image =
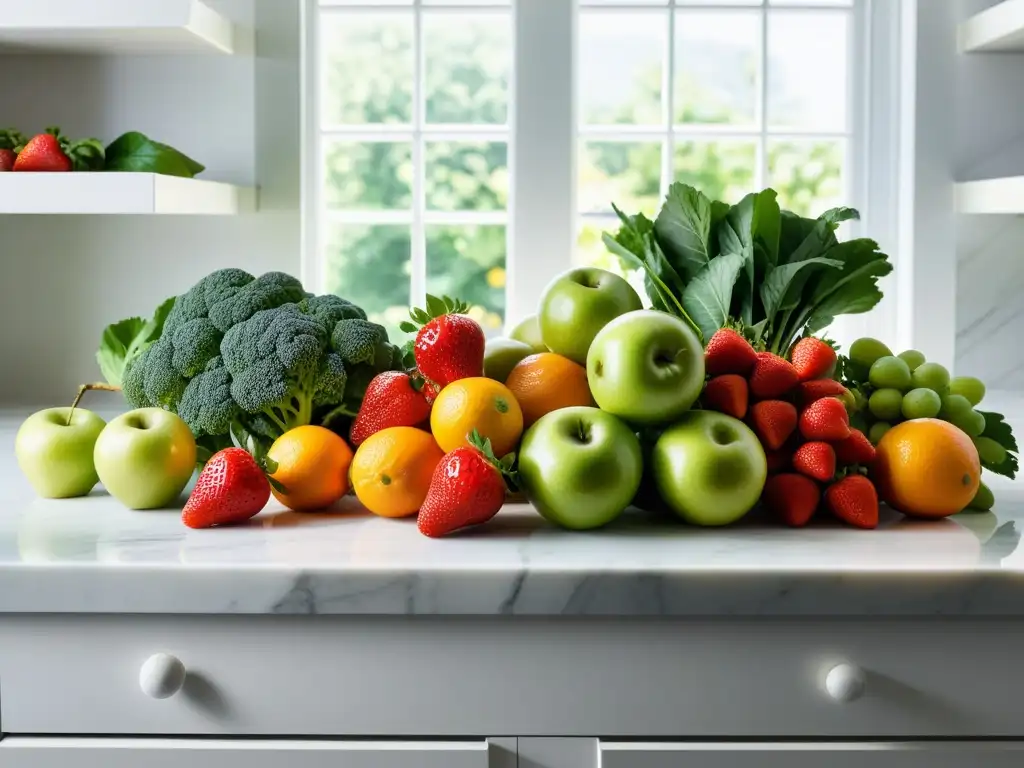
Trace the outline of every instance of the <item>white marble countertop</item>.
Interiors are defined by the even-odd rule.
[[[509,505],[487,526],[439,541],[420,536],[414,522],[375,518],[348,500],[332,514],[295,514],[272,505],[243,527],[196,531],[183,527],[178,510],[134,512],[125,509],[99,489],[86,499],[37,500],[15,466],[9,421],[0,426],[0,478],[4,502],[0,507],[0,612],[263,614],[694,615],[1024,615],[1024,555],[1019,546],[1024,517],[1024,491],[1009,483],[998,485],[995,512],[960,516],[939,522],[914,522],[889,512],[878,531],[859,531],[825,520],[801,530],[784,529],[753,517],[729,529],[699,529],[631,514],[601,532],[575,533],[552,528],[527,505]]]

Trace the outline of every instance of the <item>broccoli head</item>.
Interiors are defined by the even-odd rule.
[[[403,368],[403,353],[390,342],[385,327],[367,320],[366,311],[340,296],[308,294],[296,278],[276,271],[257,277],[237,268],[214,271],[175,300],[158,339],[125,367],[121,385],[131,407],[157,406],[177,412],[192,430],[205,456],[236,441],[258,455],[287,430],[310,423],[332,425],[335,419],[349,419],[357,413],[368,384],[379,372]]]
[[[305,313],[294,303],[272,309],[256,312],[251,318],[234,326],[225,334],[221,347],[225,367],[232,377],[231,394],[242,410],[249,414],[262,414],[276,424],[282,433],[296,426],[309,423],[328,341],[327,330],[317,319]]]

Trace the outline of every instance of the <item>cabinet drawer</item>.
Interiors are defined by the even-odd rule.
[[[400,742],[204,741],[140,739],[34,738],[15,738],[0,740],[0,763],[6,768],[168,768],[222,768],[226,765],[250,768],[342,768],[489,768],[488,745],[484,742],[447,743]]]
[[[537,736],[725,740],[732,738],[894,738],[987,736],[1010,739],[1024,737],[1024,655],[1024,623],[1012,621],[859,621],[693,620],[447,619],[386,617],[16,616],[0,616],[0,730],[17,735],[82,734],[325,736],[459,738],[465,736]],[[140,667],[157,653],[173,654],[188,670],[181,690],[167,699],[149,698],[140,687]],[[864,670],[863,696],[849,703],[838,704],[823,691],[822,672],[845,660]]]
[[[764,744],[704,744],[694,743],[682,745],[658,744],[603,743],[599,746],[600,768],[822,768],[955,768],[1018,768],[1024,760],[1024,745],[1012,742],[996,743],[877,743],[868,742],[849,744],[778,743]]]

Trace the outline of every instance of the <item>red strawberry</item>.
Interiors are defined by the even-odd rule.
[[[419,531],[428,537],[440,537],[465,527],[481,524],[493,518],[504,503],[506,491],[505,479],[514,460],[514,455],[510,454],[499,461],[493,454],[489,440],[484,440],[475,429],[469,436],[471,445],[458,448],[448,453],[437,466],[433,474],[427,495],[418,513],[417,524]]]
[[[350,441],[353,446],[358,446],[370,436],[386,428],[402,426],[413,427],[429,418],[431,408],[421,388],[417,389],[417,382],[406,372],[388,371],[378,375],[372,379],[365,392],[362,404],[350,430]]]
[[[737,331],[729,329],[721,329],[716,331],[707,344],[705,352],[705,364],[706,372],[709,376],[714,377],[725,374],[731,374],[748,375],[754,365],[756,353],[750,343]]]
[[[876,454],[875,448],[867,437],[859,429],[851,428],[849,437],[835,444],[835,452],[838,464],[844,466],[857,464],[866,465],[874,461]]]
[[[413,309],[410,314],[414,322],[403,322],[400,327],[404,331],[417,333],[414,346],[414,355],[417,366],[422,375],[441,389],[456,380],[483,376],[483,364],[485,341],[484,333],[478,323],[463,314],[470,307],[463,302],[446,297],[440,298],[427,295],[427,310]]]
[[[18,154],[13,170],[17,172],[71,172],[73,165],[72,161],[65,153],[57,134],[48,132],[34,137],[27,142]]]
[[[821,398],[828,397],[837,397],[845,395],[848,391],[840,382],[830,379],[818,379],[804,382],[799,385],[799,398],[802,405],[806,406]]]
[[[868,529],[876,528],[879,521],[879,507],[877,494],[874,484],[864,475],[850,475],[833,484],[826,490],[825,497],[826,504],[832,513],[841,520],[856,527]]]
[[[837,357],[834,348],[825,342],[815,337],[806,337],[796,343],[790,353],[790,359],[799,376],[800,381],[804,382],[828,376],[835,368]]]
[[[801,415],[799,424],[801,433],[806,440],[817,440],[829,442],[835,442],[844,440],[850,436],[849,417],[844,404],[835,398],[823,398],[816,401],[806,408]]]
[[[0,172],[7,172],[12,171],[17,157],[15,149],[25,143],[25,137],[19,132],[13,129],[0,130]]]
[[[774,474],[779,473],[785,470],[789,467],[793,454],[785,448],[777,450],[766,449],[765,451],[768,474]]]
[[[796,370],[790,362],[775,354],[765,352],[756,354],[756,360],[749,380],[750,390],[756,399],[767,399],[776,398],[786,394],[800,382]]]
[[[743,419],[746,415],[748,403],[748,386],[746,381],[742,376],[734,374],[726,374],[711,379],[707,384],[701,398],[701,402],[705,408],[729,415],[738,419]]]
[[[191,528],[202,528],[239,523],[249,519],[261,511],[269,499],[271,492],[270,484],[263,471],[249,453],[240,448],[231,447],[220,451],[213,455],[202,470],[182,512],[182,523]]]
[[[834,450],[829,444],[822,442],[808,442],[799,447],[793,455],[793,466],[796,471],[811,478],[824,482],[830,481],[835,474],[836,464],[836,455]]]
[[[767,481],[763,490],[762,499],[766,508],[788,525],[798,527],[806,525],[814,515],[820,500],[820,493],[816,483],[800,474],[787,473],[771,476]]]
[[[771,450],[779,450],[796,428],[798,419],[796,408],[790,403],[774,400],[767,400],[754,404],[750,410],[750,417],[751,425],[765,447]]]

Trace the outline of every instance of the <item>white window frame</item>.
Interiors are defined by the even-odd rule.
[[[579,0],[512,0],[513,58],[507,135],[510,184],[507,216],[506,323],[509,327],[536,310],[536,301],[549,281],[572,265],[580,216],[577,204],[577,157],[580,128],[576,112],[576,38]],[[899,222],[906,205],[906,190],[901,191],[907,148],[900,121],[907,88],[900,51],[907,35],[901,24],[902,5],[913,0],[855,0],[851,29],[847,153],[849,171],[844,184],[848,197],[842,202],[859,209],[863,217],[851,234],[871,234],[897,264],[897,245],[907,243]],[[303,42],[302,279],[315,290],[322,289],[322,222],[319,215],[320,186],[323,172],[317,92],[317,0],[304,0]],[[885,302],[872,314],[845,319],[842,336],[870,335],[906,338],[906,319],[896,309],[897,284],[890,278]],[[412,300],[415,304],[426,283],[422,216],[414,216]],[[423,164],[414,154],[415,175],[414,198],[422,200]],[[766,159],[759,150],[758,183],[766,179]],[[758,8],[747,4],[732,6],[717,3],[706,8]],[[359,139],[371,132],[344,131]],[[452,214],[452,220],[468,220],[465,215]],[[670,145],[663,164],[671,162]],[[415,102],[418,111],[421,100],[417,90]]]

